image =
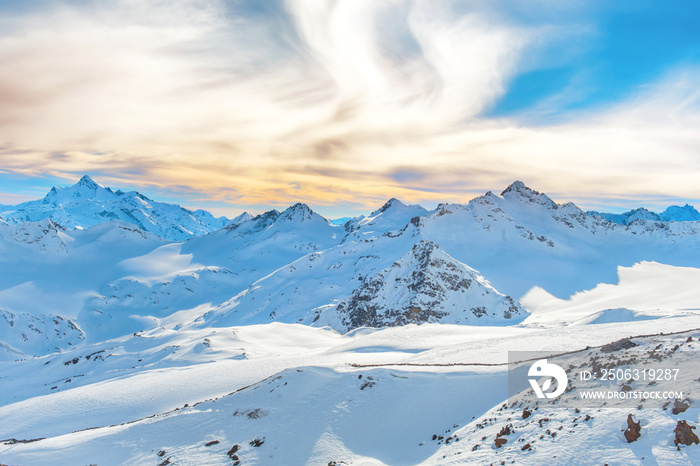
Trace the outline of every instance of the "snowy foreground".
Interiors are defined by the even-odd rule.
[[[674,431],[681,420],[693,429],[700,421],[697,402],[700,385],[700,222],[688,206],[653,215],[637,210],[622,219],[609,220],[569,204],[559,204],[516,181],[499,196],[489,192],[467,204],[441,205],[432,211],[391,200],[375,212],[336,226],[302,204],[252,217],[246,214],[232,220],[153,201],[137,193],[106,189],[86,177],[73,187],[52,189],[44,200],[0,208],[0,341],[0,465],[221,465],[608,464],[700,464],[700,444],[676,445]],[[660,404],[651,400],[570,404],[567,397],[599,383],[578,378],[588,367],[652,369],[652,364],[679,371],[677,380],[614,380],[605,387],[615,391],[683,390],[683,395]],[[568,370],[571,391],[556,399],[538,400],[527,384],[509,389],[509,374],[526,372],[536,359],[549,358]],[[641,426],[641,436],[630,444],[625,436],[630,413]],[[522,357],[509,366],[509,352],[537,352],[535,359]]]
[[[548,351],[583,349],[663,327],[668,333],[700,327],[700,315],[691,314],[636,322],[572,325],[553,328],[490,328],[432,324],[377,330],[361,330],[344,336],[328,329],[277,323],[234,328],[182,331],[159,329],[123,339],[19,363],[3,363],[2,386],[22,386],[22,390],[2,392],[0,437],[17,439],[0,443],[0,459],[6,464],[232,464],[234,454],[241,464],[481,464],[505,460],[519,464],[696,464],[700,459],[698,444],[675,449],[672,431],[677,420],[686,419],[696,425],[699,411],[693,407],[679,416],[657,407],[634,410],[620,408],[582,409],[580,413],[548,404],[541,405],[529,420],[521,420],[522,406],[502,409],[507,393],[506,355],[509,349]],[[661,343],[670,348],[690,336],[697,341],[700,329],[679,335],[634,338],[642,348]],[[643,421],[643,436],[635,444],[627,444],[621,432],[630,411]],[[498,449],[493,445],[496,434],[508,424],[514,425],[508,444]],[[699,343],[689,343],[682,350],[695,356]],[[558,436],[543,435],[564,425]],[[525,441],[533,448],[522,452]],[[538,419],[549,419],[542,427]]]

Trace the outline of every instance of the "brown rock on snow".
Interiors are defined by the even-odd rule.
[[[500,448],[501,447],[507,443],[507,439],[503,438],[503,437],[511,434],[512,432],[510,423],[501,429],[501,430],[496,436],[495,440],[494,441],[496,448]]]
[[[633,418],[632,414],[628,414],[627,423],[628,426],[624,433],[624,435],[629,444],[635,441],[640,437],[641,433],[641,422],[634,422],[634,418]]]
[[[601,347],[601,351],[605,353],[609,353],[626,349],[629,349],[638,346],[638,345],[627,338],[623,338],[625,339],[618,340],[605,345]]]
[[[691,426],[684,420],[682,421],[678,421],[677,425],[674,431],[676,435],[674,442],[677,447],[680,444],[685,445],[689,445],[696,444],[700,443],[700,439],[698,437],[693,431],[696,427],[695,426]]]
[[[685,412],[689,407],[690,403],[686,401],[676,400],[674,402],[674,406],[672,409],[672,413],[675,415]]]

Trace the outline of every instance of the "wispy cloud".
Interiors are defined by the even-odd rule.
[[[700,190],[692,180],[698,146],[697,69],[684,68],[633,94],[627,101],[575,113],[557,123],[531,125],[527,117],[489,118],[484,114],[503,96],[517,73],[541,65],[543,51],[552,51],[555,41],[591,33],[586,25],[556,26],[556,19],[573,12],[555,10],[550,22],[527,22],[502,14],[503,5],[462,2],[341,0],[333,2],[294,0],[286,2],[225,2],[210,0],[178,0],[166,1],[107,0],[103,2],[53,2],[41,9],[4,14],[0,36],[0,65],[11,72],[0,75],[0,158],[4,169],[20,173],[72,178],[83,172],[99,173],[106,182],[201,193],[199,199],[241,205],[277,205],[303,199],[321,205],[373,206],[390,195],[414,202],[463,201],[486,189],[496,189],[517,178],[574,201],[594,189],[604,197],[663,193],[700,199]],[[557,106],[556,97],[545,104]]]

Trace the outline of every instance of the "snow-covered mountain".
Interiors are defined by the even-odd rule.
[[[699,315],[659,320],[559,328],[479,327],[430,324],[358,331],[343,336],[327,329],[297,325],[273,324],[192,331],[160,329],[36,359],[3,364],[2,385],[23,389],[0,391],[0,401],[0,458],[6,464],[213,464],[307,464],[428,465],[500,463],[538,465],[560,459],[562,464],[577,464],[585,451],[584,464],[692,464],[700,445],[674,445],[674,429],[680,420],[697,427],[698,408],[693,397],[683,411],[655,407],[654,400],[642,400],[643,408],[616,406],[567,408],[551,402],[540,402],[525,390],[508,401],[507,351],[545,351],[562,355],[566,367],[597,362],[603,366],[626,369],[631,360],[658,361],[671,367],[692,368],[699,332],[682,330],[699,325]],[[630,412],[642,422],[642,438],[630,445],[622,434]],[[668,334],[629,338],[633,347],[604,353],[610,343],[649,332],[650,324]],[[678,381],[660,382],[662,390],[678,390],[673,384],[692,385],[697,377],[695,371],[681,371]],[[646,382],[632,382],[633,389],[645,389]],[[625,381],[614,381],[610,389],[619,389]]]
[[[397,199],[393,198],[388,201],[379,209],[373,212],[367,217],[363,216],[350,220],[343,225],[348,232],[346,240],[362,240],[373,236],[377,236],[404,228],[412,218],[423,216],[429,212],[422,207],[417,205],[406,205]]]
[[[515,182],[499,195],[489,192],[472,200],[467,204],[442,204],[425,216],[419,218],[419,229],[424,237],[438,244],[454,258],[478,270],[500,291],[509,295],[519,297],[535,286],[540,286],[562,298],[602,282],[611,283],[615,280],[618,266],[630,266],[645,259],[680,266],[695,266],[700,249],[700,222],[661,222],[638,219],[627,225],[619,225],[595,215],[588,214],[572,203],[558,204],[544,194],[528,188],[521,182]]]
[[[700,213],[692,206],[688,204],[683,205],[685,206],[672,206],[668,207],[665,211],[660,214],[661,220],[666,222],[675,221],[700,221]]]
[[[498,292],[476,271],[454,260],[436,244],[422,239],[414,225],[409,225],[395,234],[344,243],[323,251],[307,254],[255,282],[230,300],[195,318],[199,327],[225,327],[234,325],[267,323],[273,321],[331,327],[344,332],[363,326],[380,327],[432,322],[469,324],[474,325],[514,324],[523,319],[527,314],[515,300]]]
[[[517,181],[499,195],[489,192],[465,204],[442,204],[430,211],[392,199],[375,212],[334,225],[303,203],[253,216],[244,214],[217,227],[206,223],[207,214],[168,208],[138,196],[84,183],[50,194],[44,210],[36,203],[0,225],[0,420],[0,464],[220,464],[405,465],[578,463],[571,449],[586,451],[594,464],[686,464],[698,455],[697,445],[673,445],[673,429],[680,420],[696,428],[698,416],[694,391],[687,396],[688,411],[627,408],[568,409],[526,398],[525,392],[508,404],[507,353],[516,350],[564,354],[568,367],[587,362],[623,366],[633,361],[654,360],[689,369],[697,358],[700,299],[700,225],[688,208],[669,214],[681,222],[641,213],[622,226],[567,202],[561,204]],[[628,444],[622,433],[630,411],[642,422],[640,443]],[[168,238],[167,232],[183,232],[194,217],[205,225],[198,233]],[[698,371],[689,370],[678,381],[695,387]],[[629,337],[631,343],[614,352],[602,349]],[[134,201],[136,219],[119,217]],[[652,386],[632,383],[633,390]]]
[[[663,213],[656,213],[640,207],[620,214],[604,213],[603,212],[589,211],[589,214],[598,216],[621,225],[627,225],[639,219],[654,221],[673,222],[700,221],[700,213],[692,205],[686,204],[683,206],[669,206]]]
[[[431,212],[393,199],[369,215],[336,226],[303,204],[296,204],[279,213],[276,209],[254,217],[244,213],[216,231],[178,243],[170,243],[129,223],[110,221],[84,229],[65,229],[49,218],[37,223],[0,224],[0,248],[33,250],[27,257],[8,253],[0,263],[5,272],[0,280],[0,305],[15,312],[60,313],[60,303],[70,303],[62,315],[75,321],[91,343],[147,329],[180,312],[180,325],[226,326],[269,322],[302,323],[347,331],[361,325],[380,326],[418,322],[513,324],[527,314],[516,301],[535,288],[545,290],[545,295],[565,299],[571,294],[617,280],[618,269],[646,260],[677,266],[694,266],[700,250],[700,222],[666,222],[638,219],[624,226],[584,212],[572,203],[560,204],[517,181],[498,195],[489,192],[465,204],[441,204]],[[118,194],[84,179],[78,186],[56,193],[74,193],[76,199],[111,199]],[[458,283],[486,283],[492,300],[481,301],[481,287],[450,289],[454,273],[462,277]],[[36,273],[40,261],[48,278]],[[426,260],[417,260],[416,251],[424,251]],[[512,303],[511,319],[505,318]]]
[[[658,214],[650,211],[645,208],[641,207],[620,214],[616,214],[592,211],[587,212],[592,215],[596,215],[609,221],[622,225],[628,225],[636,220],[662,221],[662,217]],[[666,221],[671,221],[674,219],[668,215]]]
[[[194,236],[205,234],[226,225],[230,221],[224,217],[216,218],[204,210],[191,211],[177,205],[154,201],[134,191],[126,192],[103,187],[85,175],[75,185],[63,188],[53,187],[43,199],[24,203],[14,206],[5,206],[0,213],[0,217],[10,224],[39,221],[49,219],[66,228],[84,228],[107,221],[120,220],[138,226],[141,230],[151,232],[169,240],[182,241]]]
[[[399,326],[415,323],[449,323],[478,325],[504,323],[514,324],[523,319],[526,313],[515,300],[498,292],[476,271],[452,258],[431,241],[422,240],[414,244],[413,249],[389,267],[368,278],[345,300],[338,305],[336,310],[344,331],[362,327],[376,327]]]

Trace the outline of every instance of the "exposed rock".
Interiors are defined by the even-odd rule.
[[[602,346],[601,351],[605,353],[609,353],[625,349],[629,349],[638,346],[638,345],[627,338],[625,338]]]
[[[262,440],[257,438],[248,443],[254,447],[259,447],[264,443],[265,439],[263,438]]]
[[[504,427],[501,430],[496,436],[494,443],[496,447],[496,448],[500,448],[507,443],[507,439],[502,437],[504,437],[511,434],[512,432],[511,427],[513,427],[509,424]]]
[[[700,440],[696,434],[693,431],[696,427],[688,424],[684,419],[683,421],[678,421],[676,428],[674,429],[675,437],[674,442],[676,446],[680,445],[686,445],[699,444]]]
[[[624,435],[629,444],[635,441],[640,437],[641,433],[641,422],[634,422],[633,414],[629,414],[627,420],[627,424],[628,426],[624,433]]]
[[[240,447],[238,444],[234,444],[227,454],[232,460],[236,461],[239,458],[234,454],[236,454]],[[236,456],[236,457],[234,460],[234,456]]]
[[[675,400],[674,402],[674,406],[672,409],[672,414],[677,415],[686,411],[690,406],[690,402],[687,399],[682,401],[680,400]]]

